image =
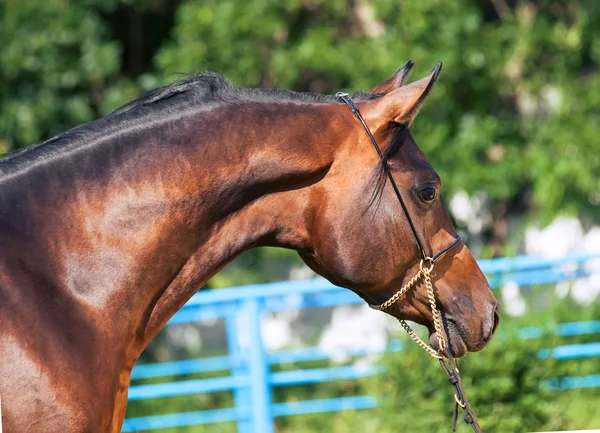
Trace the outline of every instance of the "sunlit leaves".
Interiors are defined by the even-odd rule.
[[[21,147],[49,137],[76,124],[91,120],[96,116],[93,108],[95,104],[93,93],[102,93],[105,79],[114,75],[119,69],[119,51],[117,45],[106,38],[105,23],[99,18],[99,12],[109,6],[102,1],[86,1],[86,8],[78,2],[63,0],[33,0],[24,2],[4,2],[0,16],[0,105],[0,139],[9,140],[14,147]]]

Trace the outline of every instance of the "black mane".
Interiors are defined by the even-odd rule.
[[[336,96],[311,93],[303,93],[280,89],[246,88],[238,88],[221,75],[214,73],[202,73],[189,76],[173,83],[150,91],[118,108],[107,116],[75,127],[48,140],[8,154],[0,157],[0,176],[9,174],[68,153],[72,150],[86,144],[90,144],[103,137],[126,130],[133,127],[162,118],[169,114],[212,107],[237,101],[270,102],[274,103],[288,101],[311,103],[342,103]],[[359,92],[352,96],[357,101],[373,100],[383,96],[378,94]]]
[[[214,73],[201,73],[184,78],[173,83],[150,91],[116,109],[112,114],[123,112],[141,106],[156,106],[166,103],[173,98],[177,99],[176,103],[195,106],[217,104],[238,101],[273,102],[292,101],[312,103],[338,103],[342,102],[335,96],[304,92],[297,92],[288,90],[268,88],[238,88],[220,74]],[[380,97],[382,95],[364,92],[358,92],[353,95],[354,100],[361,101],[372,100]]]

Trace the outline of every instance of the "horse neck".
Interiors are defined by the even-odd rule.
[[[32,246],[27,252],[35,272],[48,275],[49,286],[71,311],[76,310],[93,323],[91,327],[104,334],[102,338],[124,353],[130,367],[148,342],[177,310],[218,271],[244,250],[263,245],[278,246],[295,249],[311,249],[311,238],[304,221],[310,202],[307,198],[311,187],[324,177],[334,158],[337,144],[335,127],[330,120],[335,106],[286,103],[279,105],[241,103],[203,111],[112,137],[88,149],[72,152],[70,159],[55,163],[45,162],[43,169],[28,174],[22,207],[11,207],[31,216],[17,232],[27,232]]]
[[[197,227],[199,238],[192,249],[192,253],[172,277],[168,285],[161,288],[155,304],[150,305],[142,321],[143,334],[139,340],[143,346],[162,328],[170,316],[182,306],[194,292],[241,252],[259,246],[276,246],[298,250],[311,249],[312,241],[305,219],[311,203],[308,198],[312,186],[322,180],[333,161],[336,149],[335,127],[331,122],[331,112],[340,107],[289,104],[277,106],[255,106],[225,107],[221,113],[214,113],[220,119],[230,119],[211,135],[212,145],[201,144],[207,153],[199,152],[198,164],[203,163],[204,169],[199,181],[201,185],[212,185],[202,193],[201,206],[197,208],[199,223]]]

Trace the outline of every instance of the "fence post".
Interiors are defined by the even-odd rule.
[[[261,300],[254,298],[250,298],[244,302],[244,312],[246,315],[246,321],[248,336],[248,340],[246,343],[246,356],[248,356],[250,377],[252,408],[253,433],[274,433],[273,419],[271,412],[271,387],[269,381],[269,368],[267,356],[263,343],[261,333],[261,321],[262,317],[261,304]]]
[[[240,376],[249,377],[249,372],[247,366],[247,362],[240,363],[239,361],[242,355],[238,325],[239,314],[228,314],[225,318],[225,327],[227,338],[228,351],[230,356],[238,360],[234,365],[231,372],[233,377]],[[238,389],[234,389],[234,395],[235,405],[238,415],[243,418],[237,420],[237,429],[238,433],[252,433],[252,422],[249,416],[251,411],[251,407],[252,403],[249,389]]]

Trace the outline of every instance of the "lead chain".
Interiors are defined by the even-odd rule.
[[[368,305],[373,309],[379,311],[384,311],[388,308],[404,295],[424,276],[424,272],[421,265],[421,268],[417,274],[404,286],[397,292],[393,296],[383,303],[379,305]]]
[[[389,299],[381,305],[369,305],[373,310],[384,311],[388,308],[404,295],[422,278],[423,278],[427,291],[427,295],[432,313],[435,330],[440,348],[438,352],[423,341],[403,319],[398,319],[401,325],[412,339],[416,343],[426,351],[433,357],[437,359],[442,359],[446,348],[446,343],[443,334],[442,326],[439,312],[436,305],[435,295],[431,278],[431,273],[434,267],[434,262],[430,257],[420,261],[420,271],[404,286]],[[425,261],[430,263],[430,267],[424,267]]]
[[[436,307],[436,302],[435,295],[432,283],[430,274],[434,266],[432,261],[432,266],[424,271],[424,276],[425,284],[432,313],[434,324],[435,331],[438,338],[439,352],[443,354],[446,348],[446,342],[443,335],[443,331],[442,324],[440,318],[440,314]]]

